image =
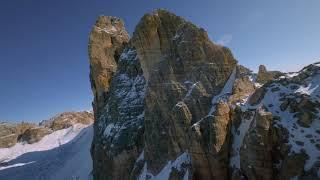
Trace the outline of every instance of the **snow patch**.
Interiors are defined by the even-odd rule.
[[[211,100],[212,105],[211,109],[208,115],[212,115],[215,110],[215,107],[218,102],[218,101],[222,100],[226,100],[227,98],[232,92],[233,85],[236,78],[236,68],[234,68],[230,76],[222,90],[219,94],[213,97],[212,102]]]
[[[113,26],[104,28],[96,27],[99,33],[100,32],[104,32],[110,34],[115,34],[117,31],[117,29]]]
[[[136,163],[140,161],[143,161],[144,159],[144,149],[136,160]]]
[[[42,138],[39,142],[33,144],[17,143],[14,147],[0,149],[0,159],[1,164],[0,171],[0,179],[14,180],[19,179],[29,180],[40,179],[46,179],[50,180],[61,179],[67,179],[88,180],[92,179],[91,173],[92,169],[92,162],[90,154],[90,149],[93,136],[93,129],[92,125],[75,124],[74,126],[64,129],[56,131]]]
[[[233,167],[240,169],[240,150],[241,146],[243,143],[244,138],[249,129],[251,123],[254,118],[254,115],[253,115],[249,118],[251,119],[245,119],[243,118],[242,117],[240,126],[236,130],[234,126],[232,128],[233,141],[232,146],[232,150],[234,154],[233,155],[230,159],[230,166]]]
[[[186,98],[190,96],[192,92],[199,82],[195,82],[197,83],[192,84],[185,97]]]
[[[145,180],[151,177],[150,180],[168,180],[170,176],[172,169],[173,168],[179,171],[183,171],[181,170],[184,169],[182,165],[185,164],[190,164],[191,162],[191,158],[189,154],[185,152],[184,153],[177,157],[175,161],[173,162],[169,161],[165,167],[161,170],[159,174],[155,176],[150,173],[148,173],[147,168],[147,162],[145,162],[142,172],[139,177],[139,180]],[[187,178],[188,176],[188,170],[186,170],[186,172],[184,176],[184,180],[186,176]]]
[[[287,143],[291,145],[291,150],[290,154],[296,153],[300,153],[303,149],[309,157],[309,158],[306,162],[304,169],[307,171],[311,169],[313,165],[317,160],[320,156],[320,152],[316,147],[314,143],[311,142],[309,138],[305,137],[309,134],[313,135],[313,139],[320,139],[320,135],[315,131],[320,128],[320,121],[313,121],[309,128],[302,127],[297,124],[297,118],[294,117],[295,113],[288,112],[289,110],[282,111],[280,108],[281,103],[280,98],[281,100],[281,94],[287,94],[285,95],[293,94],[296,92],[300,92],[307,93],[312,97],[316,94],[314,93],[320,91],[311,87],[315,87],[314,86],[318,88],[318,85],[313,84],[313,85],[308,84],[307,88],[300,87],[297,91],[290,89],[290,83],[287,87],[280,84],[274,83],[272,87],[278,87],[280,90],[276,92],[272,92],[269,88],[263,100],[262,99],[262,104],[266,107],[268,107],[268,111],[269,111],[275,116],[281,117],[281,121],[277,121],[277,124],[287,129],[289,133],[289,142]],[[299,145],[295,142],[303,142],[303,145]],[[315,77],[309,82],[317,81]],[[272,108],[268,106],[269,104],[273,104]]]
[[[18,167],[33,163],[36,161],[30,161],[32,162],[23,163],[19,163],[7,166],[1,167],[0,166],[0,171],[6,169],[14,167]]]

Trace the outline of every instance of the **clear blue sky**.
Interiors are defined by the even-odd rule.
[[[267,0],[263,1],[257,0],[248,1],[244,0],[225,0],[221,1],[207,0],[21,0],[1,0],[0,5],[0,109],[0,120],[13,121],[20,121],[24,120],[36,122],[50,117],[59,112],[77,110],[86,110],[91,109],[91,93],[89,79],[89,68],[87,51],[88,35],[98,15],[109,15],[121,17],[125,20],[127,30],[132,34],[134,28],[142,15],[156,8],[166,8],[204,28],[208,31],[210,38],[215,41],[224,44],[232,49],[234,55],[240,63],[256,71],[259,64],[265,64],[271,70],[296,70],[304,64],[308,64],[320,58],[320,0]]]

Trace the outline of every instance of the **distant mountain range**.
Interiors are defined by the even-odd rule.
[[[27,180],[42,179],[91,179],[92,163],[90,155],[90,150],[93,134],[93,130],[92,126],[93,120],[93,116],[92,112],[82,111],[84,112],[68,112],[62,113],[46,121],[42,121],[39,125],[28,123],[11,124],[9,123],[0,123],[0,179],[13,180],[18,180],[23,179]]]

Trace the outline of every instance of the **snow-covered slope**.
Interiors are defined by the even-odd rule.
[[[244,143],[245,139],[259,138],[260,145],[254,145],[253,150],[258,150],[262,148],[267,148],[268,144],[263,143],[263,133],[256,133],[260,130],[255,126],[256,122],[255,117],[259,109],[263,109],[272,114],[273,118],[270,126],[266,128],[272,139],[265,135],[265,139],[269,139],[269,147],[272,146],[269,154],[273,153],[273,170],[278,172],[283,177],[304,177],[308,176],[316,178],[320,178],[320,168],[319,164],[320,154],[320,79],[320,72],[319,63],[315,63],[310,65],[295,73],[289,73],[262,86],[259,93],[254,94],[248,99],[256,98],[260,100],[255,104],[251,104],[250,100],[243,104],[239,104],[242,112],[241,122],[232,126],[232,137],[233,135],[232,152],[230,162],[230,166],[237,169],[245,169],[245,164],[241,161],[241,157],[248,151],[250,143]],[[262,161],[266,159],[258,159],[264,156],[260,156],[257,159]],[[291,173],[288,169],[294,169]],[[249,157],[244,156],[242,160]],[[301,157],[298,161],[296,157]],[[252,129],[257,132],[254,134]],[[297,167],[301,168],[298,172]],[[258,155],[260,153],[254,152]],[[280,160],[275,160],[277,158]]]
[[[90,150],[93,134],[93,130],[92,125],[75,124],[71,127],[53,132],[53,133],[46,136],[39,142],[32,144],[27,144],[19,143],[12,147],[0,149],[0,179],[11,180],[18,180],[22,179],[27,180],[38,180],[42,179],[49,180],[51,179],[56,180],[56,179],[63,180],[63,179],[70,180],[74,179],[81,180],[86,180],[91,179],[92,161],[90,155]]]

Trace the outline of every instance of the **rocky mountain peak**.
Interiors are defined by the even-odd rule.
[[[105,101],[105,97],[109,89],[109,85],[113,74],[117,71],[117,61],[123,49],[125,44],[129,42],[129,35],[125,29],[124,24],[122,20],[118,18],[109,16],[100,16],[96,22],[90,34],[88,47],[89,51],[90,65],[90,74],[92,91],[93,91],[95,99],[93,103],[94,112],[96,116],[100,113],[98,110],[102,108]]]
[[[144,72],[144,76],[148,79],[154,64],[160,62],[163,56],[168,53],[172,46],[172,39],[176,34],[178,27],[186,22],[183,18],[176,15],[172,13],[162,9],[158,9],[151,13],[149,13],[143,16],[136,27],[131,40],[132,45],[136,48],[138,54],[141,62],[141,66]]]
[[[319,128],[319,90],[318,63],[295,74],[288,74],[275,71],[268,71],[265,66],[260,66],[256,81],[253,72],[238,64],[229,48],[211,42],[205,30],[168,11],[160,9],[144,15],[136,27],[131,39],[125,39],[109,46],[105,46],[106,39],[100,37],[89,42],[95,46],[89,46],[89,52],[95,52],[98,58],[91,57],[91,82],[93,86],[95,114],[94,137],[91,150],[93,159],[93,179],[247,179],[272,179],[300,177],[317,177],[319,153],[319,132],[315,129]],[[97,60],[103,62],[113,62],[114,68],[93,63]],[[101,72],[107,81],[98,81],[97,72]],[[106,49],[95,51],[91,47]],[[97,93],[97,81],[101,89]],[[91,36],[97,33],[94,27]],[[106,37],[119,36],[106,34]],[[297,157],[297,161],[292,160]]]

